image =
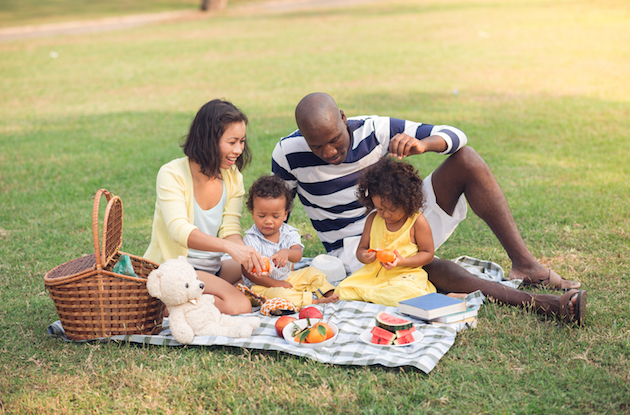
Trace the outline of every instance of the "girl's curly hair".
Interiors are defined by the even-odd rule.
[[[395,207],[400,207],[409,217],[421,209],[425,202],[425,198],[422,188],[423,181],[419,176],[415,168],[411,165],[405,162],[398,162],[387,156],[382,158],[377,163],[366,169],[358,180],[356,194],[359,202],[366,207],[367,212],[374,210],[373,196],[379,196],[383,199],[385,199]]]
[[[274,175],[268,175],[259,177],[251,186],[246,204],[249,211],[252,212],[254,205],[253,201],[254,197],[265,198],[274,198],[272,199],[280,198],[284,196],[286,201],[285,208],[287,212],[291,212],[294,197],[292,192],[286,184],[285,181],[278,176]]]

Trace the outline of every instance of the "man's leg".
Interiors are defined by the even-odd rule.
[[[468,293],[479,290],[485,295],[501,303],[516,306],[525,307],[532,306],[535,311],[544,315],[556,315],[567,320],[572,320],[582,324],[585,316],[586,295],[585,291],[572,290],[562,296],[546,294],[535,294],[512,288],[496,282],[489,281],[476,277],[454,262],[435,258],[432,263],[423,267],[427,272],[430,280],[440,292]],[[581,299],[583,304],[578,304]]]
[[[486,222],[506,251],[512,262],[510,278],[516,278],[523,279],[525,283],[553,283],[554,288],[570,289],[579,287],[580,283],[563,280],[554,273],[547,270],[529,251],[519,232],[504,195],[488,166],[478,153],[470,147],[464,147],[444,161],[433,173],[432,177],[433,187],[437,203],[447,214],[452,215],[460,195],[464,194],[473,212]]]

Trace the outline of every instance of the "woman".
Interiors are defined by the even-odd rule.
[[[151,241],[144,257],[158,263],[184,254],[195,268],[199,277],[205,284],[204,293],[214,295],[217,308],[224,314],[238,314],[251,312],[251,302],[233,285],[241,279],[241,265],[250,272],[255,268],[262,270],[262,257],[256,250],[245,245],[242,240],[240,222],[244,190],[241,169],[250,162],[251,156],[246,140],[247,116],[228,101],[214,99],[200,109],[192,123],[183,147],[185,157],[174,160],[162,166],[157,175],[157,195]],[[229,254],[234,260],[220,261],[223,253]]]

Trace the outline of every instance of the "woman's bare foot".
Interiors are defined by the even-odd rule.
[[[326,293],[324,297],[320,299],[315,299],[313,300],[313,304],[317,304],[330,303],[336,302],[339,300],[339,296],[333,291],[328,291],[330,292]]]

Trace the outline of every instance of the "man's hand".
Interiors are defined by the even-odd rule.
[[[447,144],[441,136],[435,135],[420,140],[405,133],[398,133],[390,140],[389,147],[389,156],[396,157],[400,160],[403,158],[413,155],[422,154],[428,151],[439,152],[444,152],[447,148]]]
[[[399,160],[408,156],[413,155],[422,154],[427,150],[420,140],[417,139],[404,133],[398,133],[390,140],[389,147],[389,152],[390,156],[399,158]]]

